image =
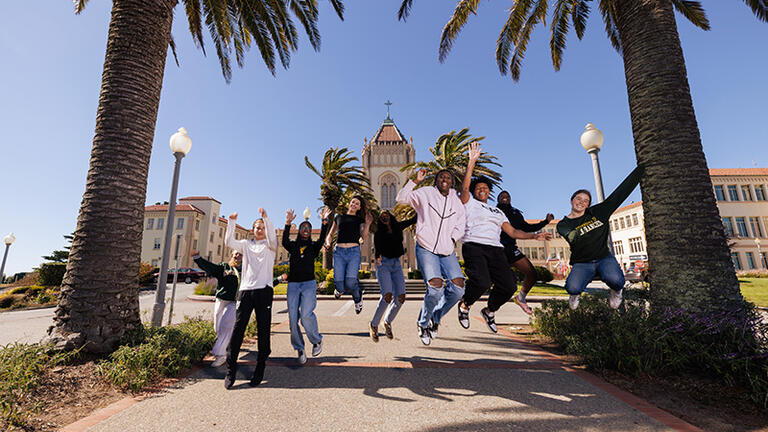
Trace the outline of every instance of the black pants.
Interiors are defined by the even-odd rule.
[[[258,362],[265,362],[271,352],[270,336],[271,332],[271,319],[273,295],[273,288],[269,286],[261,289],[238,291],[238,302],[235,323],[231,340],[227,350],[227,366],[229,375],[234,375],[237,370],[237,361],[244,336],[252,311],[255,312],[258,331]]]
[[[491,289],[488,301],[488,310],[496,311],[511,298],[517,289],[516,278],[509,265],[503,248],[469,242],[462,245],[462,250],[467,277],[465,293],[462,300],[465,305],[470,306],[476,302],[485,292]]]

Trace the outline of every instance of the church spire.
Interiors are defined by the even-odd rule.
[[[392,104],[390,100],[388,100],[384,103],[387,107],[387,116],[386,120],[391,120],[390,113],[390,108]]]

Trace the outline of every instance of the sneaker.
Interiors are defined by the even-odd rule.
[[[569,302],[569,306],[571,310],[575,310],[578,308],[579,304],[579,295],[570,295]]]
[[[485,320],[488,327],[493,333],[497,333],[497,327],[495,321],[495,314],[490,316],[491,312],[486,308],[481,309],[481,314]]]
[[[520,292],[513,297],[513,301],[527,314],[529,315],[533,314],[531,309],[528,305],[526,301],[526,300],[521,297],[520,296]]]
[[[458,306],[458,319],[460,324],[464,329],[468,329],[470,327],[469,314],[469,309],[465,309],[464,307],[464,303],[462,301]]]
[[[439,323],[437,324],[430,322],[429,331],[431,338],[433,339],[437,338]]]
[[[265,362],[258,362],[255,369],[252,377],[249,383],[252,387],[258,386],[263,379],[265,367]]]
[[[430,345],[431,341],[431,335],[429,329],[424,327],[418,326],[417,325],[418,330],[418,334],[421,341],[424,345]]]
[[[224,355],[218,355],[220,356],[215,356],[215,360],[211,363],[210,367],[219,367],[223,365],[226,361],[226,356]]]
[[[235,374],[233,373],[228,372],[226,376],[224,381],[224,385],[225,389],[231,389],[235,381]]]
[[[316,344],[313,344],[312,355],[314,357],[315,357],[319,356],[322,352],[322,340]]]
[[[334,290],[334,295],[335,299],[340,299],[342,295],[342,293],[337,290]]]
[[[393,339],[393,334],[391,324],[385,322],[384,324],[385,334],[388,339]]]
[[[610,290],[610,294],[609,303],[610,307],[614,309],[618,309],[621,304],[623,299],[622,295],[623,291],[623,289],[622,289],[618,291],[612,290]]]
[[[356,303],[355,304],[355,312],[356,314],[360,314],[363,308],[363,304],[362,299],[360,302]]]
[[[297,359],[299,364],[303,365],[306,364],[307,360],[307,357],[304,351],[303,350],[299,350]]]
[[[371,338],[374,342],[378,342],[379,341],[378,330],[378,326],[374,326],[373,324],[369,324],[369,333]]]

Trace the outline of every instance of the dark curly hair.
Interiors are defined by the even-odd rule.
[[[491,179],[485,176],[480,176],[474,177],[471,182],[469,188],[470,192],[474,197],[475,189],[476,189],[478,184],[483,183],[487,185],[489,189],[489,192],[492,191],[493,184]]]

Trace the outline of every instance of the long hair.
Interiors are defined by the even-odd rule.
[[[387,230],[387,232],[393,232],[395,223],[398,222],[394,214],[388,210],[383,210],[379,216],[377,224],[377,232],[383,232],[380,230]],[[384,224],[381,219],[381,215],[385,213],[389,214],[389,224]]]
[[[359,217],[363,217],[364,219],[366,212],[366,204],[365,200],[362,196],[358,195],[356,195],[351,198],[353,199],[357,199],[360,203],[360,208],[355,215]]]
[[[300,233],[302,225],[308,225],[310,232],[309,236],[308,241],[312,241],[312,224],[307,220],[305,220],[298,225],[295,241],[300,241],[301,239]]]

